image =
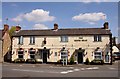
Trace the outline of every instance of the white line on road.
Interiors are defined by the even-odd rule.
[[[69,72],[65,71],[63,71],[59,73],[63,74],[67,74]]]
[[[73,70],[69,70],[66,72],[73,72]]]
[[[85,70],[85,68],[81,68],[81,70]]]
[[[21,71],[32,72],[43,72],[45,71],[41,71],[29,70],[17,69],[11,69],[17,71]]]
[[[91,70],[95,69],[99,69],[99,67],[89,67],[91,68],[87,68],[85,69]]]
[[[109,69],[113,70],[114,69],[116,68],[109,67]]]
[[[79,71],[81,69],[74,69],[74,71]]]

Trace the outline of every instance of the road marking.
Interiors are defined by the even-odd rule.
[[[109,67],[109,69],[111,69],[112,70],[117,68],[115,68]]]
[[[69,72],[65,71],[63,71],[59,73],[63,74],[67,74]]]
[[[75,68],[73,67],[68,67],[71,68]]]
[[[81,70],[85,70],[85,68],[81,68]]]
[[[66,72],[70,73],[68,72],[73,72],[73,70],[69,70]]]
[[[100,68],[98,67],[89,67],[91,68],[87,68],[85,69],[91,70],[95,69],[95,70]]]
[[[74,69],[74,71],[79,71],[81,69]]]
[[[38,72],[45,73],[59,73],[61,72],[56,72],[48,71],[44,72],[46,71],[40,71],[36,70],[38,71],[34,70],[29,70],[17,69],[13,69],[11,70],[17,71],[30,72],[36,72],[40,73]]]
[[[34,66],[33,66],[31,67],[36,67]]]
[[[18,66],[23,66],[21,65],[20,65]]]

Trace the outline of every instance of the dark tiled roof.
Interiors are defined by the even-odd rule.
[[[0,40],[2,40],[2,30],[0,30]]]
[[[53,29],[41,30],[22,30],[17,33],[14,33],[13,36],[22,36],[20,35],[25,36],[34,36],[32,35],[39,36],[54,36],[67,35],[91,35],[96,34],[107,35],[111,34],[110,30],[106,30],[101,28],[73,28],[71,29],[59,29],[56,31],[51,30]]]

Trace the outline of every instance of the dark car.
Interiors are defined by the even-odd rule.
[[[32,58],[28,59],[27,58],[26,63],[36,63],[36,60]]]
[[[113,58],[116,60],[120,60],[120,52],[114,52],[113,54]]]
[[[26,60],[22,58],[18,58],[14,60],[14,63],[24,63],[25,61]]]

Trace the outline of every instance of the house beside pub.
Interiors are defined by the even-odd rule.
[[[1,63],[3,59],[2,58],[2,30],[0,30],[0,63]]]
[[[2,53],[3,61],[10,61],[11,59],[10,55],[11,47],[11,39],[9,33],[9,25],[5,24],[4,23],[4,27],[2,31],[2,41],[3,39],[2,44]]]
[[[12,61],[13,61],[18,58],[22,58],[26,60],[32,58],[44,63],[53,62],[51,63],[58,62],[62,59],[67,58],[68,62],[69,62],[71,57],[73,56],[75,60],[76,63],[83,63],[85,62],[87,58],[91,61],[95,59],[100,59],[104,60],[105,63],[111,63],[112,44],[112,34],[108,26],[108,22],[105,22],[103,27],[99,28],[70,28],[60,29],[58,28],[58,24],[54,24],[54,29],[36,30],[21,30],[21,29],[19,26],[14,34],[13,33],[12,40]]]

